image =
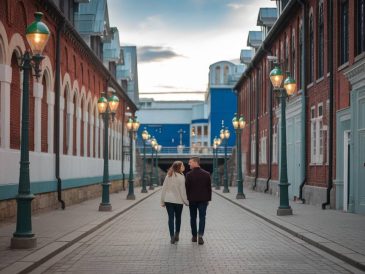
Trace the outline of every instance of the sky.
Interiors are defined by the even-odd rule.
[[[108,0],[108,5],[110,25],[118,27],[121,45],[137,45],[139,86],[140,98],[144,97],[153,98],[157,100],[203,100],[208,83],[209,66],[216,62],[224,60],[239,62],[240,50],[246,47],[248,30],[260,30],[256,25],[258,12],[260,7],[275,7],[275,1],[265,0]],[[173,92],[173,94],[152,94],[156,93]],[[190,92],[185,94],[180,92]]]

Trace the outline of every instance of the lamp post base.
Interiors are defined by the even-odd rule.
[[[280,208],[280,206],[277,210],[277,215],[280,216],[284,216],[293,215],[293,213],[291,207],[287,208]]]
[[[147,189],[145,188],[141,190],[141,193],[148,193]]]
[[[127,196],[127,200],[135,200],[135,195],[133,194],[128,194]]]
[[[225,189],[224,188],[223,193],[229,193],[230,192],[229,189]]]
[[[112,207],[111,204],[102,204],[102,202],[99,206],[99,211],[105,212],[110,211],[112,211]]]
[[[236,195],[236,199],[245,199],[245,194],[243,193],[239,193]]]
[[[34,237],[17,237],[13,236],[11,239],[11,244],[10,248],[13,249],[28,249],[35,248],[37,245],[37,238],[33,236]]]

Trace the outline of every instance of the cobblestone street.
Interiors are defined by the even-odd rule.
[[[220,197],[214,194],[212,203],[208,206],[207,219],[207,225],[204,246],[199,246],[191,242],[188,208],[184,206],[180,242],[172,246],[169,241],[166,211],[159,206],[160,193],[156,193],[141,203],[87,237],[31,273],[203,273],[352,273],[351,267],[327,254],[263,221]]]

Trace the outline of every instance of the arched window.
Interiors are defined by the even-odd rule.
[[[302,20],[299,24],[299,66],[298,70],[299,74],[298,80],[298,87],[302,87],[303,81],[302,69],[301,65],[303,62],[303,40],[304,36],[303,31],[303,27]]]
[[[74,110],[73,117],[73,151],[72,153],[75,157],[77,154],[77,89],[74,93],[73,100],[73,106]]]
[[[296,70],[296,40],[295,31],[293,28],[292,32],[291,45],[291,74],[294,79],[297,79]]]
[[[347,62],[349,57],[349,20],[348,16],[349,10],[349,4],[348,0],[341,0],[340,7],[340,63],[341,65]]]
[[[47,88],[46,73],[48,72],[45,72],[42,79],[43,92],[43,96],[41,102],[41,152],[48,152],[48,113],[47,94]]]
[[[365,52],[365,0],[357,0],[357,9],[356,7],[357,12],[356,16],[357,36],[357,54],[359,54],[363,52]]]
[[[221,83],[221,67],[219,66],[218,65],[215,69],[215,84],[218,85]]]
[[[318,68],[318,78],[319,78],[323,77],[324,71],[324,25],[323,6],[323,1],[321,1],[319,2],[318,11],[318,17],[317,15],[318,21]]]
[[[80,121],[81,127],[80,140],[81,138],[80,147],[80,156],[85,156],[84,143],[84,138],[85,132],[84,127],[85,123],[84,119],[85,103],[85,96],[82,96],[81,103],[81,114]]]
[[[228,65],[225,65],[224,68],[224,81],[223,79],[225,85],[226,83],[227,85],[228,81],[229,69]]]
[[[20,132],[21,126],[20,127],[21,118],[20,120],[21,108],[21,73],[18,64],[18,58],[16,52],[14,52],[11,59],[12,77],[11,87],[10,106],[10,149],[20,149]]]
[[[64,93],[64,101],[63,120],[63,154],[66,155],[67,155],[67,153],[69,145],[69,141],[68,134],[70,129],[69,126],[70,125],[68,111],[68,103],[69,105],[68,99],[70,95],[69,92],[70,94],[68,83],[66,86],[66,89]]]
[[[311,84],[314,80],[314,38],[313,19],[313,14],[310,14],[309,23],[309,76],[308,74],[309,81]]]

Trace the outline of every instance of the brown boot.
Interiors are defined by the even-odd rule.
[[[192,242],[197,242],[197,236],[193,236],[192,238]]]
[[[203,245],[204,243],[204,241],[202,237],[200,235],[198,238],[198,243],[199,245]]]
[[[174,239],[175,237],[175,242],[178,242],[179,240],[179,233],[175,233]]]
[[[170,243],[173,244],[175,244],[175,237],[173,236],[172,235]]]

